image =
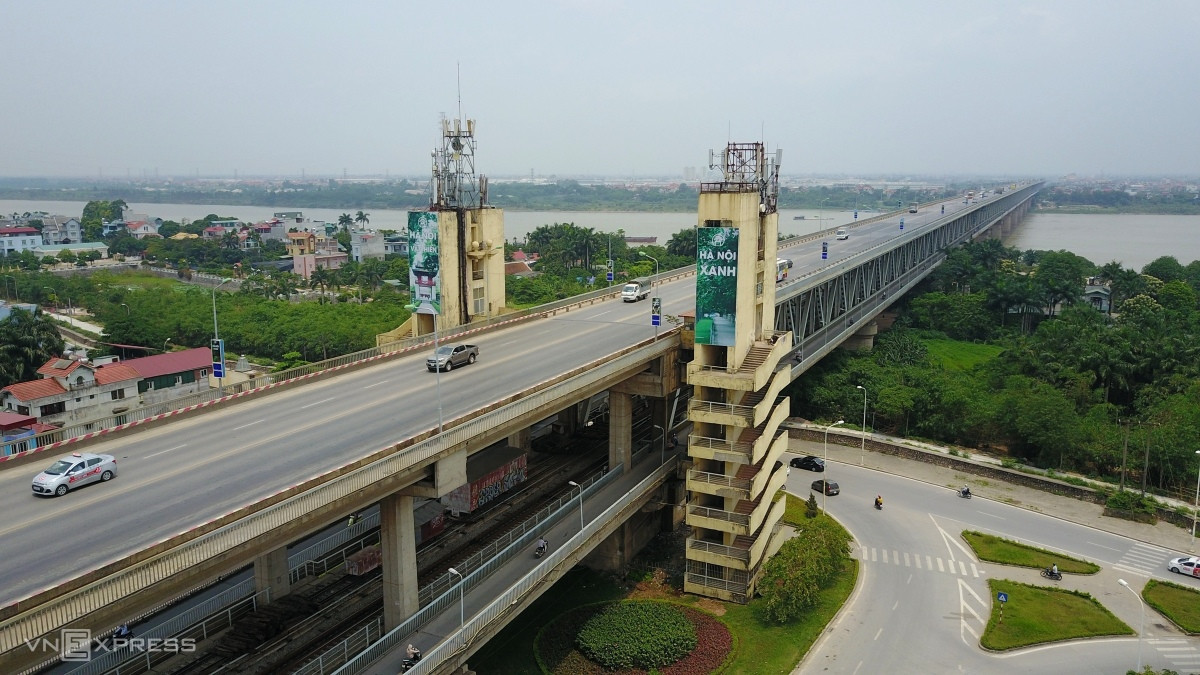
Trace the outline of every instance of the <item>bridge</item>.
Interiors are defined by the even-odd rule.
[[[591,521],[547,560],[547,570],[564,569],[613,535],[629,515],[674,474],[673,461],[635,461],[630,433],[633,395],[657,401],[654,420],[676,419],[669,409],[679,400],[681,330],[655,332],[648,324],[645,306],[624,304],[601,293],[471,338],[482,346],[481,360],[468,368],[436,376],[423,372],[427,344],[409,347],[344,374],[229,407],[219,415],[204,415],[97,442],[94,449],[121,457],[119,481],[49,502],[28,503],[27,472],[5,471],[2,503],[11,518],[3,532],[6,554],[1,562],[0,667],[11,673],[35,663],[23,642],[68,626],[109,627],[129,616],[156,606],[226,571],[253,564],[260,586],[287,593],[287,545],[373,503],[382,504],[385,542],[400,553],[398,564],[385,567],[387,626],[399,627],[423,611],[415,586],[411,533],[413,499],[438,496],[463,482],[469,455],[499,440],[527,445],[529,428],[542,419],[607,392],[610,400],[610,479],[580,492],[579,508],[609,515]],[[785,364],[779,382],[792,380],[839,344],[869,342],[877,314],[928,274],[950,246],[1016,226],[1041,184],[1031,184],[970,205],[954,201],[923,205],[917,214],[893,213],[854,225],[846,241],[830,241],[829,233],[781,243],[779,254],[796,262],[791,278],[774,289],[773,335],[790,336],[770,343],[774,364]],[[678,314],[695,307],[693,271],[663,274],[657,291],[666,314]],[[453,633],[445,662],[465,663],[481,634]],[[689,439],[689,453],[712,462],[723,456],[706,435]],[[688,376],[719,382],[728,378],[711,364],[691,364]],[[735,547],[704,543],[711,564],[742,555]],[[541,579],[524,580],[509,605],[524,605]],[[707,400],[689,402],[692,418],[723,414]],[[702,492],[717,473],[689,471],[688,487]],[[773,450],[747,450],[759,466],[779,453],[772,441]],[[71,536],[47,536],[47,526],[68,523]],[[435,605],[453,615],[453,599],[442,593]],[[434,649],[420,666],[433,669],[439,662]],[[757,489],[778,481],[766,472]],[[720,508],[695,516],[723,518]],[[760,558],[765,540],[752,555]]]

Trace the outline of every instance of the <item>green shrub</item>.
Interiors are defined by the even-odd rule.
[[[1125,490],[1117,490],[1110,495],[1106,502],[1106,506],[1111,509],[1123,511],[1138,511],[1153,514],[1155,513],[1155,500],[1148,497],[1144,498],[1136,492]]]
[[[695,627],[676,606],[664,603],[641,601],[625,601],[614,604],[590,619],[579,632],[576,641],[577,647],[588,659],[610,670],[638,668],[653,669],[672,664],[688,655],[697,645]],[[647,630],[647,626],[653,626],[654,630]]]
[[[809,498],[806,503],[805,517],[809,519],[815,518],[818,514],[819,509],[815,498],[815,494],[810,492]]]

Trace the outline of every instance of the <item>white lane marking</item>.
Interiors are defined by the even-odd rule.
[[[363,389],[366,389],[371,388],[385,384],[390,380],[384,380],[379,382],[364,386]]]
[[[261,419],[233,428],[232,431],[236,431],[253,426],[262,422],[266,419]]]
[[[939,557],[937,560],[938,568],[939,572],[945,571],[945,567],[943,563],[943,560]]]
[[[305,405],[300,407],[300,409],[305,409],[323,404],[331,401],[336,400],[336,397],[331,397],[322,400]]]
[[[1110,547],[1098,544],[1094,542],[1089,541],[1085,543],[1087,543],[1094,546],[1112,551],[1118,552],[1122,551],[1119,549]]]
[[[882,630],[882,627],[877,630],[877,632],[874,637],[873,640],[877,641],[881,634],[883,629]]]
[[[909,553],[905,551],[904,556],[904,563],[905,567],[909,567],[911,566],[910,557]]]
[[[145,456],[146,459],[153,457],[186,447],[188,444],[183,444],[171,448],[154,453]]]

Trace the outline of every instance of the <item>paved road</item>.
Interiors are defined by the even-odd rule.
[[[830,445],[829,479],[840,482],[843,494],[829,498],[829,513],[844,523],[855,537],[854,553],[861,562],[861,580],[849,602],[797,669],[796,673],[1059,672],[1123,673],[1137,663],[1138,638],[1114,638],[1044,646],[1002,654],[988,653],[977,646],[993,604],[985,581],[991,577],[1045,585],[1037,571],[979,562],[959,537],[968,528],[992,533],[1090,560],[1103,567],[1099,574],[1087,576],[1067,575],[1059,587],[1087,591],[1136,631],[1141,624],[1142,609],[1136,597],[1116,581],[1122,577],[1138,591],[1150,577],[1200,587],[1200,581],[1167,572],[1164,562],[1187,545],[1188,533],[1170,525],[1149,526],[1100,516],[1100,507],[1022,487],[983,480],[937,466],[868,452],[861,467],[859,449]],[[1141,647],[1143,663],[1184,671],[1200,670],[1200,639],[1184,636],[1147,606]],[[788,486],[804,497],[814,474],[793,468]],[[792,451],[822,455],[822,444],[792,440]],[[969,501],[957,497],[951,487],[970,482],[977,497]],[[870,508],[875,493],[885,496],[884,512]]]
[[[0,606],[8,604],[329,471],[436,426],[438,418],[451,419],[655,334],[649,320],[650,302],[626,303],[613,299],[548,319],[516,325],[470,338],[482,347],[478,363],[436,377],[425,370],[422,352],[189,419],[151,426],[147,431],[98,443],[86,450],[118,456],[119,478],[53,500],[32,496],[29,483],[40,467],[21,467],[0,472],[0,510],[7,514],[0,531]],[[916,235],[920,226],[942,217],[931,207],[921,214],[906,214],[906,231],[898,231],[898,218],[853,228],[849,240],[831,243],[828,265],[895,237]],[[694,279],[655,286],[667,315],[694,308]],[[793,258],[797,274],[821,264],[819,239],[781,249],[781,256]],[[954,201],[947,203],[947,213],[966,207]]]

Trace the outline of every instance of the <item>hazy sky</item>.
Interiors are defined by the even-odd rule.
[[[477,171],[491,175],[680,175],[684,166],[704,167],[708,151],[731,141],[765,140],[770,150],[783,149],[783,174],[965,174],[1057,176],[1063,174],[1200,174],[1200,2],[1193,0],[863,1],[639,0],[400,2],[219,0],[124,2],[7,0],[3,13],[4,45],[0,76],[6,96],[0,111],[0,176],[82,176],[271,174],[428,175],[440,115],[457,116],[457,67],[461,68],[462,114],[477,121]]]

